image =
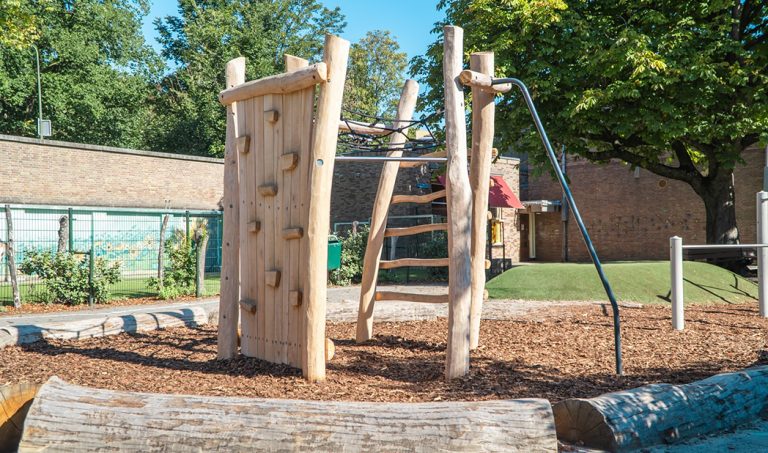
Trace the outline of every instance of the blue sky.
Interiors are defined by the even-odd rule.
[[[434,41],[436,37],[430,33],[435,23],[443,18],[443,13],[435,9],[437,0],[389,0],[385,1],[363,0],[320,0],[328,7],[340,7],[346,17],[347,25],[342,37],[354,42],[364,36],[367,31],[376,29],[389,30],[397,38],[402,50],[406,52],[409,59],[425,52],[428,44]],[[158,48],[155,38],[157,34],[152,23],[155,18],[177,14],[176,1],[172,0],[153,0],[149,16],[145,18],[143,30],[147,42]]]

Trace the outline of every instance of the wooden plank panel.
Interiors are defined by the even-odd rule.
[[[261,231],[256,236],[253,249],[256,268],[253,277],[256,283],[256,299],[258,307],[254,322],[255,341],[254,357],[264,358],[265,302],[266,286],[264,282],[266,268],[264,260],[266,237],[264,233],[266,213],[264,197],[256,196],[256,209],[257,217],[261,223]],[[255,166],[254,179],[255,188],[265,183],[264,145],[265,145],[263,120],[264,98],[260,96],[254,100],[251,124],[253,129],[252,140],[256,145],[251,153],[254,157],[253,165]]]
[[[263,119],[264,135],[264,182],[260,187],[274,186],[276,188],[276,181],[275,163],[277,150],[281,141],[278,137],[279,133],[279,123],[271,123],[265,115]],[[265,211],[263,229],[263,235],[265,239],[264,259],[267,272],[262,281],[266,281],[269,272],[277,268],[275,257],[275,233],[277,229],[276,220],[276,199],[272,196],[263,196]],[[277,327],[275,321],[275,288],[266,284],[264,303],[265,308],[264,313],[265,318],[264,333],[264,354],[262,358],[271,362],[275,362],[275,355],[274,340]],[[263,111],[267,111],[277,109],[279,95],[265,95],[264,100]]]
[[[241,163],[240,168],[240,222],[239,227],[240,235],[241,273],[241,293],[240,314],[242,327],[241,332],[241,348],[245,356],[254,356],[253,341],[254,330],[253,325],[255,307],[243,305],[242,300],[256,302],[256,289],[253,277],[254,265],[254,255],[253,251],[254,235],[250,233],[251,229],[250,223],[256,222],[254,166],[255,155],[250,148],[240,154]],[[238,117],[242,116],[242,125],[249,138],[252,132],[253,100],[246,100],[236,103],[244,108]],[[247,140],[240,145],[251,147],[253,141]]]

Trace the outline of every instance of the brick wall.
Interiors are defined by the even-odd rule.
[[[500,218],[503,222],[504,234],[504,245],[491,245],[491,258],[494,269],[499,266],[502,259],[506,259],[506,266],[511,263],[515,263],[520,261],[520,249],[521,239],[520,222],[521,218],[516,209],[508,208],[500,209]],[[516,195],[520,198],[520,180],[519,173],[520,161],[516,158],[510,158],[502,157],[491,167],[491,172],[492,176],[502,176],[504,180]]]
[[[684,243],[706,243],[704,204],[688,185],[682,182],[661,177],[641,169],[637,178],[626,164],[618,162],[602,165],[594,164],[582,159],[578,160],[568,159],[568,174],[574,197],[600,257],[605,260],[668,259],[669,237],[675,235],[683,237]],[[737,219],[743,243],[755,241],[755,194],[762,186],[763,154],[757,148],[744,153],[747,165],[740,165],[735,169]],[[543,261],[561,261],[563,230],[559,212],[536,214],[536,237],[537,259]],[[559,185],[547,173],[537,178],[532,177],[525,198],[529,200],[547,199],[558,200],[562,197]],[[585,261],[589,258],[575,222],[572,217],[568,223],[568,248],[570,260]]]
[[[0,203],[148,208],[217,209],[222,195],[223,160],[217,159],[105,147],[0,135]]]

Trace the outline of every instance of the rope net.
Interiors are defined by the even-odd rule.
[[[418,119],[404,121],[399,119],[375,116],[343,109],[338,140],[338,151],[340,155],[351,154],[387,152],[397,150],[419,154],[433,151],[443,145],[435,136],[429,125],[440,112]],[[390,141],[396,133],[405,139],[402,145],[391,146]],[[420,132],[420,137],[415,137],[416,130]]]

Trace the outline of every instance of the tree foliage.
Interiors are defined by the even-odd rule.
[[[43,0],[36,2],[23,2],[20,27],[28,32],[18,39],[12,38],[12,31],[4,30],[0,54],[0,133],[36,136],[37,94],[34,45],[39,49],[44,117],[52,120],[55,139],[88,143],[132,147],[140,147],[144,144],[149,115],[148,96],[150,92],[149,81],[159,73],[162,63],[152,49],[145,44],[141,31],[141,20],[148,12],[147,0],[120,0],[105,2],[94,0],[80,0],[76,2]],[[2,7],[7,9],[13,2]]]
[[[252,80],[277,73],[283,69],[282,54],[287,53],[310,59],[318,59],[322,52],[325,33],[339,34],[346,24],[339,10],[325,8],[316,0],[179,0],[179,15],[166,17],[155,22],[163,49],[163,56],[175,65],[173,72],[164,78],[158,93],[158,124],[163,126],[156,130],[151,141],[153,149],[192,154],[222,156],[224,151],[225,123],[225,111],[218,102],[217,95],[225,86],[224,69],[228,60],[239,56],[247,57],[246,80]]]
[[[405,53],[400,51],[399,45],[389,31],[375,30],[367,33],[360,41],[352,44],[350,51],[350,58],[345,89],[344,104],[345,109],[367,115],[381,115],[392,117],[396,115],[397,107],[407,65],[407,57]]]
[[[662,176],[687,182],[703,200],[707,211],[707,239],[713,242],[737,241],[732,176],[734,166],[743,162],[742,153],[768,129],[768,7],[765,2],[750,0],[604,0],[596,2],[573,0],[443,0],[440,5],[446,8],[448,22],[464,27],[466,51],[494,50],[498,75],[515,76],[528,84],[551,138],[573,153],[597,162],[619,159]],[[546,159],[522,101],[514,92],[499,99],[496,130],[504,145],[529,154],[533,162],[541,163]],[[442,96],[440,66],[441,41],[432,44],[427,55],[414,61],[413,70],[433,88],[427,101],[436,107]]]

